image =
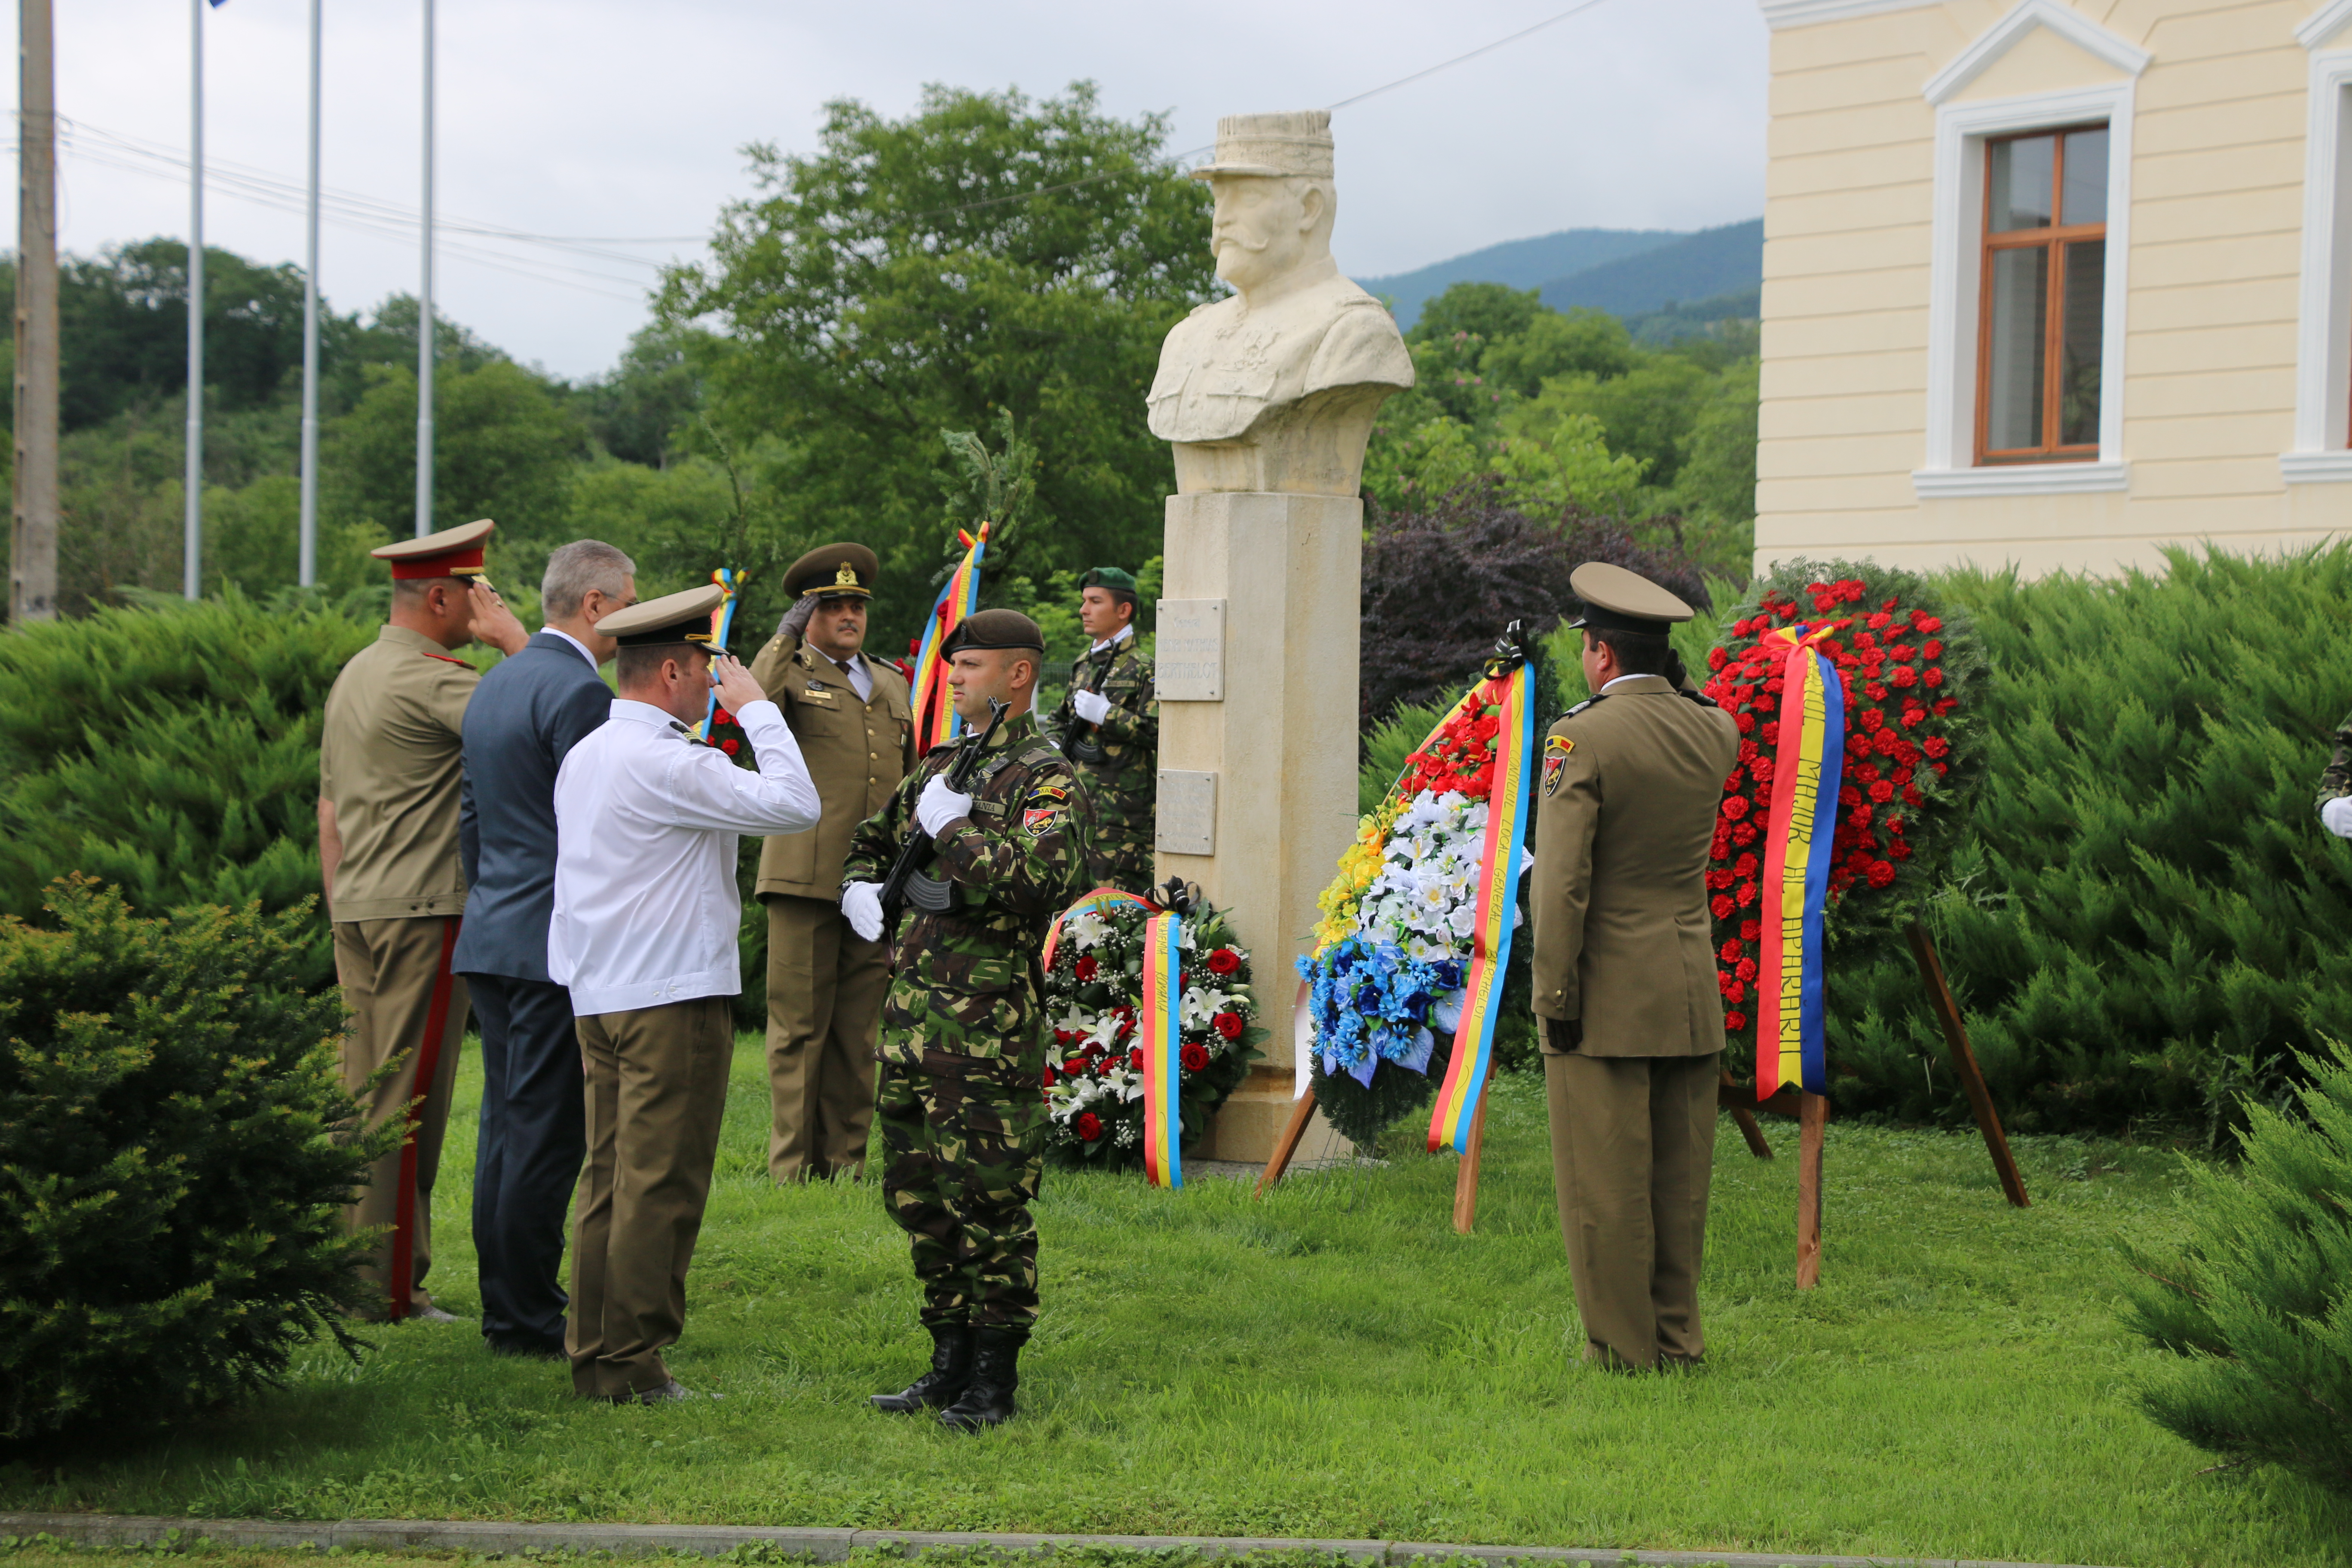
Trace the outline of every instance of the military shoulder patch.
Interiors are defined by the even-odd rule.
[[[1030,806],[1023,813],[1023,826],[1032,837],[1039,837],[1053,825],[1060,811],[1059,805]]]
[[[1546,743],[1543,764],[1542,793],[1547,799],[1556,793],[1566,763],[1575,748],[1576,742],[1570,738],[1560,736],[1548,736]]]

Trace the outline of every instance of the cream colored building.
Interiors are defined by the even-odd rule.
[[[2352,16],[2349,0],[1759,0],[1772,35],[1756,560],[1863,555],[1902,565],[2015,563],[2031,573],[2151,564],[2164,542],[2210,541],[2247,552],[2299,548],[2352,529]]]

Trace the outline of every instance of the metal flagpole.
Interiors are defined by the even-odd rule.
[[[435,0],[423,0],[424,29],[424,125],[422,199],[423,217],[422,276],[419,327],[418,406],[415,532],[420,538],[431,532],[433,502],[435,321],[433,287],[434,239]]]
[[[16,305],[14,523],[9,619],[16,624],[55,618],[57,592],[59,366],[59,321],[56,198],[53,18],[50,0],[24,0],[20,7],[20,137],[19,268]]]
[[[200,597],[202,573],[202,410],[205,280],[203,224],[204,150],[203,79],[203,19],[207,0],[192,0],[192,86],[191,231],[188,257],[188,366],[184,489],[184,596],[192,601]]]
[[[316,582],[320,342],[319,337],[319,247],[320,175],[321,56],[321,0],[310,0],[310,32],[309,177],[307,214],[307,253],[303,352],[303,385],[300,432],[299,552],[298,583],[306,588]]]

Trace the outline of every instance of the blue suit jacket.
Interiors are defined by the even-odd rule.
[[[484,676],[467,706],[463,722],[460,846],[468,893],[452,964],[454,971],[548,982],[547,941],[551,914],[557,838],[552,793],[558,771],[569,749],[609,719],[613,694],[575,646],[544,630]]]

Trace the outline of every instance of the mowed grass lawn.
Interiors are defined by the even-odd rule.
[[[2273,1472],[2226,1472],[2142,1416],[2128,1391],[2158,1360],[2116,1325],[2124,1244],[2162,1244],[2179,1228],[2175,1160],[2158,1151],[2055,1139],[2020,1142],[2034,1208],[2007,1208],[1976,1136],[1832,1126],[1822,1288],[1793,1289],[1795,1128],[1767,1121],[1780,1159],[1754,1161],[1727,1121],[1719,1145],[1705,1293],[1709,1363],[1697,1373],[1623,1377],[1585,1368],[1556,1221],[1538,1080],[1501,1079],[1491,1103],[1476,1234],[1451,1230],[1454,1158],[1418,1156],[1295,1177],[1261,1203],[1245,1183],[1202,1177],[1181,1192],[1150,1191],[1139,1178],[1049,1173],[1040,1208],[1045,1319],[1024,1360],[1020,1421],[977,1439],[868,1410],[868,1394],[905,1384],[926,1356],[904,1245],[870,1184],[776,1190],[764,1178],[766,1090],[758,1039],[744,1037],[676,1373],[722,1401],[624,1410],[573,1401],[561,1366],[489,1357],[472,1325],[386,1329],[359,1365],[316,1346],[288,1389],[173,1435],[40,1456],[0,1468],[0,1506],[196,1516],[488,1518],[1345,1538],[1957,1557],[2090,1564],[2320,1564],[2345,1561],[2352,1510]],[[466,1104],[453,1125],[436,1205],[438,1299],[461,1314],[476,1310],[467,1223],[477,1075],[469,1057]]]

